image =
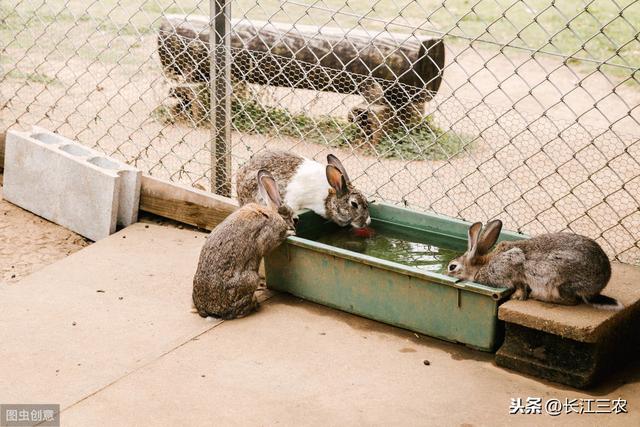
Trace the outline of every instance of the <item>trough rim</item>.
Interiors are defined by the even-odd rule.
[[[496,288],[471,281],[458,279],[444,274],[432,272],[409,266],[396,262],[374,257],[345,249],[339,248],[299,236],[290,236],[285,240],[288,244],[322,253],[339,258],[357,262],[374,267],[457,289],[476,293],[487,296],[496,301],[504,301],[514,290],[507,288]],[[430,212],[423,212],[415,211],[382,202],[375,202],[375,205],[400,211],[405,211],[442,220],[453,221],[459,225],[468,226],[466,222]],[[404,227],[430,233],[451,236],[450,234],[399,224]],[[527,237],[515,233],[502,233],[506,238]],[[377,221],[392,224],[398,223],[382,219],[376,219]],[[304,210],[300,215],[312,212]]]

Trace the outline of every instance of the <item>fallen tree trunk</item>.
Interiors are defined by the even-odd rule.
[[[423,104],[434,96],[440,86],[444,61],[444,46],[442,40],[438,38],[383,32],[379,33],[350,32],[346,33],[339,29],[243,20],[236,20],[232,22],[231,40],[232,74],[235,79],[248,83],[362,95],[370,103],[388,105],[396,114],[412,105]],[[200,83],[209,81],[209,19],[203,17],[168,15],[161,23],[158,39],[159,56],[166,74],[181,83]]]

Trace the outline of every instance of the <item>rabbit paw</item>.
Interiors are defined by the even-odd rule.
[[[519,288],[515,290],[515,292],[511,295],[511,299],[524,301],[525,299],[526,301],[528,296],[527,293],[524,289],[520,288]]]

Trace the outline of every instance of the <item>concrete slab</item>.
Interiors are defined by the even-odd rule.
[[[640,418],[640,365],[608,380],[604,386],[589,392],[580,392],[500,369],[493,364],[491,355],[432,339],[282,295],[270,299],[254,316],[223,323],[207,321],[190,312],[191,280],[205,234],[148,224],[136,224],[16,283],[0,287],[0,361],[0,395],[3,402],[60,403],[63,426],[191,425],[228,424],[270,425],[277,424],[333,425],[337,424],[396,425],[541,425],[564,422],[580,425],[638,425]],[[628,415],[508,415],[511,398],[573,399],[627,398]]]
[[[148,224],[137,223],[31,275],[17,283],[0,286],[0,344],[0,394],[3,403],[58,403],[65,407],[85,398],[125,375],[159,357],[216,325],[190,313],[192,279],[200,249],[206,235],[202,233]]]
[[[636,310],[640,309],[640,267],[625,264],[616,263],[612,264],[612,277],[604,292],[605,295],[616,298],[624,304],[626,309],[620,312],[598,309],[585,304],[569,307],[532,300],[522,301],[511,300],[501,305],[499,309],[499,318],[505,321],[552,334],[582,342],[596,342],[621,318]]]
[[[640,366],[624,379],[630,384],[623,385],[620,378],[612,379],[608,387],[587,394],[507,372],[493,365],[491,355],[433,339],[333,310],[281,294],[269,300],[258,313],[243,319],[225,322],[64,411],[61,417],[65,426],[136,425],[172,426],[209,425],[449,425],[457,426],[546,425],[571,422],[575,426],[637,425],[640,418]],[[618,415],[573,414],[561,416],[508,414],[511,398],[539,397],[543,399],[616,398],[628,398],[629,413]]]

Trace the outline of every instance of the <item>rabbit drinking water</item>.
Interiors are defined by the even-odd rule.
[[[602,308],[621,309],[622,305],[617,300],[600,294],[607,284],[611,276],[611,267],[609,259],[602,249],[594,240],[580,235],[568,233],[556,233],[540,235],[529,239],[501,242],[491,251],[500,234],[502,223],[499,219],[488,223],[483,231],[481,222],[473,223],[468,229],[468,249],[466,253],[450,262],[447,269],[448,275],[492,286],[516,289],[511,298],[524,300],[528,297],[542,301],[568,305],[577,304],[581,301]]]
[[[327,156],[327,165],[290,153],[282,151],[264,151],[254,156],[240,168],[237,174],[237,192],[240,205],[260,201],[260,197],[254,177],[257,170],[264,169],[271,173],[282,190],[282,195],[285,203],[295,211],[302,209],[309,209],[343,227],[349,225],[359,228],[368,226],[371,221],[366,197],[352,185],[344,167],[338,158],[331,154]]]
[[[297,219],[290,208],[282,202],[276,182],[268,172],[261,170],[257,172],[257,188],[267,206],[252,203],[244,206],[230,215],[211,232],[202,248],[197,269],[193,282],[193,303],[201,317],[211,316],[229,319],[245,316],[255,310],[258,304],[254,294],[259,285],[259,264],[263,257],[282,243],[287,237],[295,234],[295,223]]]

